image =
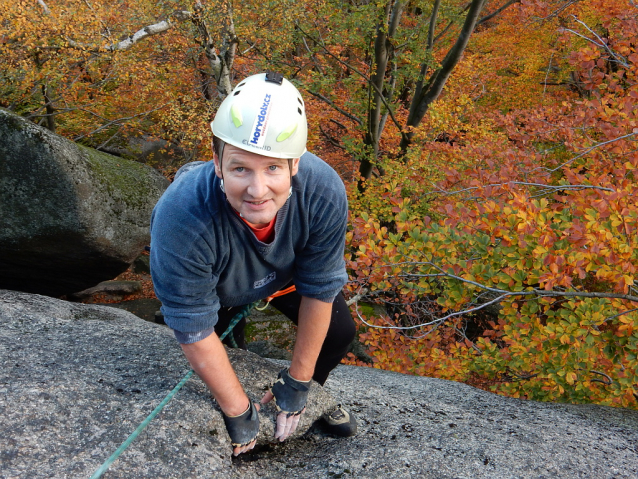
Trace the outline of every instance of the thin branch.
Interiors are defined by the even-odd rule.
[[[618,63],[622,64],[624,68],[629,68],[629,64],[625,58],[620,55],[616,55],[606,42],[594,31],[585,23],[578,19],[575,15],[571,15],[572,19],[573,18],[594,36],[595,36],[599,43],[598,43],[592,39],[570,29],[564,28],[564,31],[568,31],[586,40],[603,49],[609,53]]]
[[[552,52],[548,64],[548,68],[547,68],[544,82],[543,97],[546,93],[548,83],[548,79],[551,69],[551,67],[554,55],[554,52]]]
[[[455,326],[454,328],[457,333],[461,335],[464,339],[470,343],[471,347],[481,355],[483,354],[483,351],[472,341],[466,336],[465,332],[461,330]]]
[[[352,304],[356,303],[360,300],[367,294],[369,290],[366,288],[362,288],[361,291],[347,301],[346,302],[347,306],[351,306]]]
[[[443,276],[460,281],[464,283],[473,285],[481,289],[499,294],[504,297],[513,296],[527,296],[556,297],[580,297],[610,299],[621,299],[633,302],[638,302],[638,296],[616,293],[583,292],[579,291],[570,291],[542,290],[534,288],[523,291],[510,291],[497,288],[493,288],[477,282],[447,272],[439,266],[431,262],[405,262],[401,263],[391,263],[387,265],[388,267],[406,265],[404,264],[430,266],[441,273],[439,274],[424,274],[410,273],[409,276],[416,277],[439,277]]]
[[[308,90],[307,90],[310,94],[318,98],[326,103],[332,107],[340,113],[350,119],[354,121],[359,125],[362,125],[362,121],[357,117],[344,110],[336,105],[333,101],[318,93]]]
[[[448,319],[475,312],[500,301],[511,294],[508,293],[475,307],[451,313],[447,315],[428,322],[410,326],[387,326],[375,325],[368,322],[359,315],[359,319],[368,326],[381,329],[407,330],[416,329],[442,323]],[[358,315],[358,308],[357,313]]]
[[[90,136],[103,130],[114,124],[119,124],[131,120],[135,118],[144,116],[148,115],[165,107],[169,103],[166,103],[154,109],[128,117],[119,118],[115,120],[110,121],[94,130],[88,133],[79,136],[73,139],[74,143],[86,137]],[[106,119],[88,110],[80,108],[79,110],[92,115],[96,116],[105,120]]]
[[[319,127],[321,132],[328,141],[328,142],[334,146],[343,150],[345,150],[345,147],[332,137],[324,130],[323,125],[320,124]]]
[[[478,21],[476,25],[480,25],[490,20],[499,14],[512,5],[516,3],[520,3],[521,0],[511,0],[505,4],[501,7],[496,10],[492,13],[487,15],[479,20]]]
[[[541,168],[546,171],[552,173],[564,167],[594,150],[617,141],[625,139],[630,138],[637,135],[638,131],[637,132],[633,132],[626,135],[609,140],[595,144],[594,146],[588,148],[584,151],[576,156],[567,161],[553,169]]]
[[[593,382],[600,382],[606,385],[611,385],[613,382],[612,378],[608,375],[606,373],[594,370],[590,370],[589,372],[603,376],[606,380],[599,379],[595,378],[590,380]]]
[[[510,182],[484,185],[479,187],[470,187],[450,192],[445,192],[446,197],[469,191],[472,191],[483,188],[504,186],[512,184],[516,185],[533,186],[547,189],[552,191],[569,190],[595,189],[612,192],[616,192],[616,190],[610,188],[592,185],[587,185],[583,184],[579,185],[550,185],[538,183],[512,181]]]
[[[315,57],[315,55],[307,44],[306,38],[305,35],[302,39],[305,48],[310,55],[310,57],[317,70],[321,75],[325,77],[325,73],[324,73],[323,69]]]
[[[548,20],[554,18],[558,16],[564,11],[572,5],[577,3],[581,1],[582,0],[570,0],[555,10],[546,17],[542,18],[542,20]]]

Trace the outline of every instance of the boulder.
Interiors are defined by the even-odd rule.
[[[0,109],[0,238],[0,287],[55,296],[81,291],[102,281],[113,278],[125,270],[149,242],[149,225],[152,208],[168,185],[168,180],[150,167],[93,150],[67,140],[4,109]]]
[[[184,377],[190,369],[170,329],[143,320],[123,310],[105,306],[79,304],[43,296],[0,289],[0,449],[3,477],[89,477],[122,443]],[[232,470],[230,441],[220,412],[203,382],[195,376],[188,381],[127,452],[145,472],[133,472],[125,459],[119,461],[112,469],[123,477],[205,477],[204,471],[220,472]],[[249,397],[258,401],[282,368],[248,351],[228,350],[231,361]],[[306,410],[293,437],[302,436],[321,415],[337,405],[326,390],[313,382]],[[263,448],[271,443],[274,432],[275,405],[271,402],[261,409],[258,445]]]
[[[82,301],[97,296],[108,296],[117,299],[121,299],[126,296],[138,293],[143,290],[142,281],[126,280],[108,280],[100,283],[93,287],[68,295],[68,299],[76,301]]]
[[[260,412],[262,427],[258,445],[252,453],[232,458],[230,444],[214,402],[199,379],[192,377],[109,468],[103,478],[322,478],[331,477],[388,478],[638,478],[638,411],[598,406],[543,403],[503,397],[454,382],[349,366],[338,366],[323,388],[314,385],[299,434],[283,443],[271,443],[273,408]],[[0,290],[0,457],[3,477],[34,479],[54,477],[90,477],[125,440],[190,369],[168,328],[144,321],[124,311],[102,306],[76,304],[36,295]],[[231,360],[250,397],[257,399],[285,362],[262,359],[248,352],[230,350]],[[354,438],[333,438],[312,422],[334,404],[333,397],[358,416],[359,432]]]

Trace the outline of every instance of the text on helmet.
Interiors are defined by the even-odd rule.
[[[250,142],[251,146],[262,148],[266,135],[271,103],[271,94],[266,94],[264,98],[263,103],[255,119],[251,134]]]

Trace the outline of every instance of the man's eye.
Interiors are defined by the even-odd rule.
[[[242,173],[244,171],[244,167],[236,167],[234,170],[235,172]]]
[[[277,165],[270,165],[269,167],[270,171],[275,171],[280,167]]]

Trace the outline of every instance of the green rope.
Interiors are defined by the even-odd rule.
[[[122,444],[97,470],[89,479],[98,479],[120,455],[136,438],[142,431],[173,397],[195,372],[191,369],[174,388],[137,428]],[[223,340],[241,320],[248,316],[256,303],[252,303],[244,306],[240,312],[234,317],[228,327],[220,337],[220,340]],[[238,348],[233,335],[230,335],[230,341],[234,348]]]

